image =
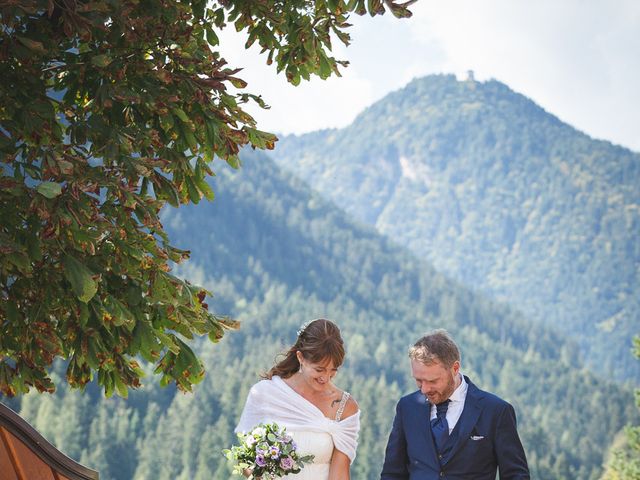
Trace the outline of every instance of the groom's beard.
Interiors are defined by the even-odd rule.
[[[427,392],[426,396],[428,401],[433,404],[438,404],[443,402],[447,400],[452,395],[456,388],[455,381],[455,374],[452,374],[448,380],[446,386],[440,391]]]

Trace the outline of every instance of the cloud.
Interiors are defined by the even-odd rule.
[[[433,73],[454,73],[462,77],[471,69],[479,80],[494,78],[529,97],[559,118],[594,137],[609,140],[640,151],[640,64],[640,4],[634,0],[562,0],[484,0],[480,3],[476,0],[422,0],[413,6],[414,18],[399,21],[389,14],[382,17],[353,17],[351,33],[354,42],[346,49],[337,44],[336,57],[351,61],[343,76],[324,82],[318,79],[294,88],[258,55],[254,48],[248,55],[239,36],[229,30],[221,37],[224,55],[232,66],[245,66],[240,76],[249,82],[249,92],[261,93],[273,109],[254,113],[262,128],[283,133],[299,133],[324,128],[346,126],[364,108],[417,77]]]
[[[245,36],[227,28],[220,37],[223,55],[232,67],[242,67],[243,71],[238,75],[249,83],[245,91],[260,95],[271,108],[264,110],[252,105],[248,106],[247,110],[258,122],[259,128],[281,133],[302,133],[324,128],[336,128],[343,127],[351,123],[358,113],[375,101],[370,81],[360,77],[357,70],[349,67],[341,69],[342,77],[331,77],[325,81],[314,77],[309,81],[302,81],[299,86],[294,86],[287,82],[283,71],[277,75],[275,65],[266,66],[266,55],[260,55],[258,48],[252,47],[248,52],[244,47]],[[349,55],[346,48],[335,42],[333,54],[340,60],[349,60]]]
[[[318,79],[302,84],[297,87],[287,84],[284,80],[275,82],[277,88],[265,89],[259,84],[266,99],[272,105],[270,110],[253,110],[252,113],[262,128],[283,133],[302,133],[324,128],[339,128],[349,125],[358,114],[373,102],[372,90],[369,82],[363,80],[354,72],[346,70],[341,78],[331,78],[324,82]]]
[[[478,79],[495,78],[526,95],[563,120],[595,137],[608,139],[640,151],[640,110],[634,106],[640,105],[640,63],[637,59],[640,55],[640,3],[629,1],[618,2],[567,0],[562,1],[540,0],[533,2],[501,0],[440,2],[429,0],[417,4],[415,20],[411,25],[411,33],[417,46],[436,42],[447,58],[439,67],[457,73],[473,68]]]

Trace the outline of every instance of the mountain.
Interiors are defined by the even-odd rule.
[[[297,175],[349,213],[434,265],[436,269],[472,288],[513,306],[529,318],[560,329],[579,344],[582,356],[597,373],[639,384],[640,367],[631,354],[631,337],[639,333],[640,292],[640,155],[612,144],[589,138],[498,81],[458,81],[453,75],[435,75],[416,80],[364,110],[349,127],[281,138],[273,155],[279,165]]]
[[[532,468],[532,478],[598,480],[607,449],[623,425],[638,418],[630,391],[612,382],[598,379],[580,364],[574,344],[546,327],[529,321],[511,308],[490,301],[452,281],[369,227],[357,224],[344,213],[263,155],[244,151],[241,171],[221,170],[213,183],[216,201],[163,212],[163,220],[175,246],[192,250],[191,261],[176,272],[210,289],[215,294],[209,302],[213,311],[231,314],[243,322],[240,332],[227,334],[219,345],[195,341],[209,373],[191,396],[149,383],[126,399],[104,399],[93,385],[83,395],[63,388],[54,396],[31,394],[19,400],[19,412],[64,452],[101,472],[101,479],[229,480],[231,469],[220,452],[235,440],[232,430],[238,419],[249,387],[270,367],[276,354],[292,343],[301,324],[315,317],[330,317],[340,325],[347,345],[347,361],[337,374],[336,383],[354,394],[363,413],[358,455],[352,469],[353,480],[378,479],[396,400],[416,388],[409,374],[407,347],[427,329],[446,327],[462,346],[462,368],[478,386],[496,392],[516,406],[521,436]],[[602,415],[603,404],[608,403],[610,415]],[[54,375],[64,376],[62,364]]]

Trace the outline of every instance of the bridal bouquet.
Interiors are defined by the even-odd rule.
[[[266,480],[277,478],[289,474],[298,474],[306,463],[313,461],[314,455],[301,455],[297,452],[296,445],[291,436],[286,433],[286,429],[274,423],[258,424],[251,432],[237,434],[240,443],[222,451],[228,459],[235,462],[233,474],[241,474],[247,469],[251,471],[254,479],[260,478]]]

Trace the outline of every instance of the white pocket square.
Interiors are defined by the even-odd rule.
[[[485,438],[484,436],[471,436],[470,439],[476,441],[481,440]]]

